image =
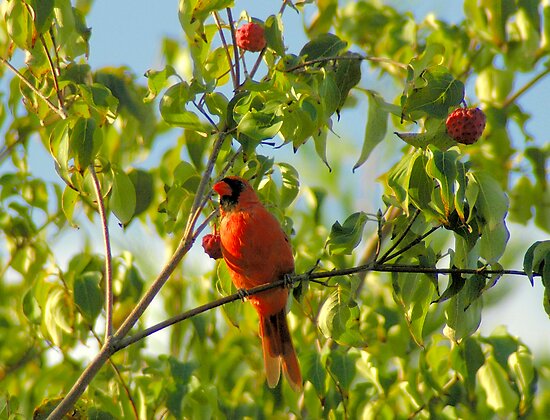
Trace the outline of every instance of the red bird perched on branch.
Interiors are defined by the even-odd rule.
[[[261,203],[257,195],[249,183],[240,177],[230,176],[215,184],[213,188],[220,196],[221,221],[219,231],[223,257],[229,269],[233,283],[238,289],[247,289],[281,279],[284,275],[294,273],[294,259],[289,240],[277,220]],[[296,392],[302,389],[302,380],[300,369],[287,324],[285,309],[289,293],[288,289],[276,288],[248,297],[259,315],[259,326],[262,343],[267,382],[272,389],[279,381],[281,365],[289,383]]]

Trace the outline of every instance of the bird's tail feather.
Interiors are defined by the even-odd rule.
[[[273,315],[267,316],[260,315],[260,334],[262,338],[262,343],[264,358],[264,362],[268,386],[272,388],[276,386],[280,378],[281,362],[284,374],[293,390],[299,392],[302,388],[302,379],[299,364],[289,331],[284,309]]]

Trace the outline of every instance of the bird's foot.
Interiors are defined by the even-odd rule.
[[[236,293],[238,294],[240,299],[244,301],[250,296],[250,295],[247,289],[241,288],[239,289],[238,289]]]
[[[292,274],[287,273],[283,275],[283,287],[286,288],[290,289],[293,288],[294,282]]]

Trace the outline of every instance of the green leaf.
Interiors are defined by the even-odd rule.
[[[464,377],[466,388],[469,395],[474,395],[476,384],[476,374],[480,367],[484,365],[485,359],[481,346],[476,338],[466,337],[458,345],[453,346],[451,358],[452,367]]]
[[[131,220],[135,213],[136,207],[136,191],[131,179],[125,172],[119,169],[113,168],[113,182],[109,204],[110,208],[122,224],[125,225]]]
[[[238,132],[244,134],[259,144],[262,140],[273,138],[279,131],[283,123],[282,118],[271,113],[258,111],[248,111],[243,117],[238,124],[237,128]]]
[[[33,43],[32,33],[33,34],[32,20],[30,14],[26,8],[23,1],[11,1],[6,3],[4,8],[5,12],[6,29],[9,37],[17,46],[23,50],[31,50]]]
[[[24,294],[22,302],[22,306],[23,312],[25,316],[31,323],[39,325],[41,321],[42,317],[42,312],[40,306],[37,301],[35,297],[33,288],[31,288]]]
[[[79,203],[80,199],[80,195],[77,191],[70,187],[66,186],[63,192],[62,199],[62,208],[64,213],[67,220],[71,225],[75,226],[74,218],[74,214],[75,206]]]
[[[227,265],[224,260],[222,263],[218,264],[216,268],[217,280],[215,284],[216,286],[216,291],[223,296],[227,296],[235,292],[235,288]],[[229,323],[238,328],[243,318],[243,306],[240,301],[235,301],[222,306],[222,312]]]
[[[357,247],[361,241],[364,227],[367,221],[367,215],[363,212],[358,212],[349,216],[342,226],[337,220],[333,225],[329,236],[326,245],[330,254],[333,255],[349,255],[352,253],[353,249]]]
[[[164,69],[159,71],[149,70],[145,73],[145,77],[147,78],[148,90],[147,96],[144,98],[144,102],[150,102],[155,99],[162,89],[164,89],[170,76],[177,75],[177,73],[173,67],[167,64]]]
[[[481,237],[479,241],[480,245],[480,256],[484,258],[488,264],[495,264],[502,256],[506,248],[506,245],[510,237],[510,234],[505,223],[503,222],[492,226],[486,225],[481,227]]]
[[[53,343],[57,346],[61,346],[63,342],[63,332],[70,334],[72,333],[72,308],[71,303],[64,289],[60,287],[53,287],[48,294],[44,310],[44,317],[43,322],[46,330]]]
[[[542,280],[545,287],[550,287],[550,276],[546,277],[545,276],[548,272],[550,268],[550,241],[537,241],[528,249],[524,257],[523,268],[530,280],[532,285],[534,281],[533,274],[535,272],[543,275]]]
[[[328,33],[322,34],[305,44],[299,54],[303,58],[308,61],[317,59],[337,56],[347,45],[347,42],[341,40],[338,36]]]
[[[444,214],[447,219],[454,209],[455,192],[454,187],[457,176],[457,170],[456,166],[459,155],[455,150],[444,152],[437,150],[433,150],[432,155],[428,161],[426,168],[428,174],[436,180],[440,187],[439,190],[441,201],[444,207]]]
[[[299,173],[294,167],[289,164],[285,163],[280,163],[276,166],[278,166],[281,172],[282,178],[282,186],[281,190],[279,206],[284,209],[289,207],[291,203],[295,200],[299,192]]]
[[[133,216],[137,216],[145,211],[150,206],[153,201],[154,195],[154,180],[152,174],[146,171],[138,169],[131,169],[128,175],[134,187],[136,195],[136,207]]]
[[[519,390],[520,396],[520,415],[525,415],[532,407],[533,396],[536,391],[537,375],[534,365],[534,360],[533,356],[527,347],[520,345],[517,351],[511,354],[508,359],[508,364]]]
[[[430,304],[433,300],[435,289],[433,281],[429,277],[415,273],[392,273],[392,283],[396,301],[400,304],[403,309],[409,330],[413,339],[419,346],[423,346],[423,331]]]
[[[481,387],[485,392],[487,405],[492,409],[500,416],[506,416],[514,413],[518,405],[519,400],[518,396],[511,387],[506,371],[502,367],[491,354],[486,360],[484,365],[478,371],[477,376]]]
[[[471,175],[470,180],[477,184],[479,188],[479,191],[475,205],[477,209],[481,214],[486,222],[490,226],[494,226],[503,222],[507,213],[509,202],[508,198],[498,182],[487,172],[477,171],[469,174]]]
[[[341,93],[336,81],[335,73],[322,68],[320,71],[317,78],[318,84],[317,90],[324,109],[324,119],[329,119],[333,113],[337,110],[340,105],[341,99]]]
[[[282,15],[278,14],[276,15],[270,15],[266,20],[264,26],[264,33],[267,43],[268,47],[274,50],[279,56],[283,57],[285,54],[285,47],[283,39],[283,28]]]
[[[52,24],[51,20],[53,15],[54,0],[29,0],[29,5],[34,11],[34,20],[36,31],[41,34],[47,31]]]
[[[497,181],[490,175],[485,172],[474,172],[468,174],[470,183],[476,183],[479,188],[475,202],[475,208],[479,213],[484,224],[481,227],[480,254],[489,263],[495,263],[503,254],[510,235],[505,223],[505,219],[508,208],[509,202],[508,198]]]
[[[93,119],[79,118],[75,124],[70,134],[70,138],[69,142],[71,151],[75,159],[75,166],[81,173],[91,164],[98,150],[99,150],[100,142],[96,141],[94,145],[94,136],[96,129],[96,124]]]
[[[479,72],[476,79],[475,88],[476,94],[480,101],[484,103],[488,103],[498,107],[508,97],[512,90],[514,81],[514,72],[510,70],[501,70],[492,66],[488,66]]]
[[[450,273],[451,280],[448,285],[447,288],[439,298],[431,303],[441,303],[451,298],[461,291],[465,284],[466,279],[458,273]]]
[[[408,184],[407,195],[412,203],[419,209],[423,210],[430,208],[432,193],[434,186],[433,179],[427,174],[426,169],[428,159],[426,155],[422,153],[422,154],[417,153],[413,155],[411,163],[408,164],[411,169]]]
[[[215,92],[213,93],[207,93],[204,98],[204,100],[209,112],[214,115],[220,116],[220,121],[225,121],[227,117],[227,111],[229,102],[225,95]]]
[[[330,173],[332,170],[327,160],[327,156],[326,151],[328,131],[326,128],[321,128],[315,133],[313,135],[314,144],[316,153],[323,162],[327,167]]]
[[[477,299],[472,302],[471,296],[472,292],[471,288],[477,289],[477,285],[473,283],[467,282],[460,292],[447,301],[445,312],[447,325],[444,330],[444,334],[452,340],[458,342],[463,339],[470,336],[478,329],[481,322],[481,313],[483,305],[481,299]]]
[[[336,72],[336,84],[340,92],[340,99],[337,110],[339,111],[344,105],[345,102],[351,89],[359,83],[361,79],[361,68],[362,56],[358,53],[347,52],[341,56],[347,58],[343,59],[339,59],[337,63]]]
[[[427,116],[432,116],[438,118],[445,118],[450,107],[459,105],[464,97],[464,84],[460,81],[454,78],[444,66],[433,66],[423,71],[420,75],[418,79],[414,81],[413,87],[410,92],[402,97],[401,101],[403,113],[408,119],[415,120]]]
[[[346,352],[339,350],[335,350],[330,353],[327,360],[327,366],[341,389],[348,390],[352,382],[356,375],[356,361],[359,357],[356,353]]]
[[[305,380],[311,382],[315,389],[318,395],[324,395],[325,393],[326,372],[321,362],[321,358],[318,351],[309,351],[300,355],[300,362],[304,377]]]
[[[368,158],[373,149],[384,139],[387,129],[388,112],[382,107],[383,98],[375,92],[371,91],[367,91],[368,103],[368,113],[363,144],[360,156],[355,164],[353,168],[353,172],[363,164]]]
[[[530,180],[527,176],[522,176],[517,181],[510,193],[510,207],[509,220],[519,224],[526,225],[532,219],[533,215],[532,209],[537,198],[536,190]]]
[[[169,124],[174,125],[207,134],[209,130],[203,122],[201,122],[197,115],[185,109],[187,102],[188,102],[194,99],[194,94],[192,93],[188,84],[184,82],[180,82],[170,87],[163,96],[160,102],[160,112],[163,119]]]
[[[93,325],[95,320],[102,310],[103,300],[101,289],[99,285],[103,275],[99,272],[92,272],[88,271],[80,275],[75,278],[73,286],[74,300],[76,305],[77,305],[88,322]]]

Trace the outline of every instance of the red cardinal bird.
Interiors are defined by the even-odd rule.
[[[280,280],[285,274],[294,273],[294,259],[289,240],[275,217],[261,204],[257,195],[249,183],[240,177],[230,176],[215,184],[213,188],[220,196],[221,221],[219,231],[223,257],[229,269],[234,285],[241,290]],[[281,367],[291,386],[296,392],[302,389],[302,380],[300,369],[287,324],[285,309],[289,293],[287,289],[276,288],[248,297],[259,315],[259,327],[262,343],[267,382],[271,389],[278,384]]]

